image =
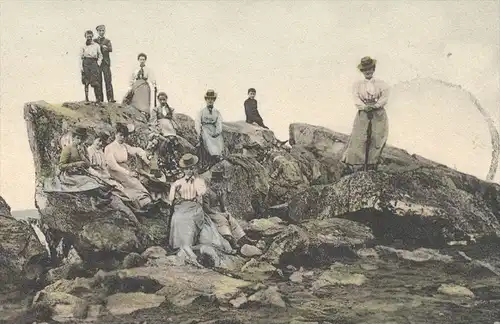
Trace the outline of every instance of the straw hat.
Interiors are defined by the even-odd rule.
[[[182,168],[189,168],[197,164],[199,160],[199,158],[195,155],[188,153],[184,155],[180,158],[179,165]]]

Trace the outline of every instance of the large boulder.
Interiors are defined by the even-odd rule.
[[[300,195],[295,196],[289,204],[289,217],[298,222],[314,219],[326,219],[334,217],[345,217],[370,224],[376,236],[427,245],[440,245],[448,241],[477,239],[500,236],[500,228],[498,208],[498,185],[490,184],[482,186],[497,188],[489,190],[488,195],[471,189],[462,182],[455,183],[459,178],[451,178],[439,168],[419,168],[406,172],[360,172],[349,175],[334,184],[322,186],[313,186]],[[494,191],[497,195],[492,199],[486,199],[492,196]]]
[[[26,279],[33,280],[39,279],[43,269],[41,266],[47,258],[48,254],[44,247],[38,239],[36,233],[28,223],[19,221],[11,216],[10,207],[2,197],[0,197],[0,291],[11,288],[10,285],[15,285]]]

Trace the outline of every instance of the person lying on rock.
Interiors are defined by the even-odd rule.
[[[123,194],[127,197],[137,211],[148,211],[152,203],[152,198],[150,194],[146,189],[138,178],[138,173],[130,169],[127,164],[129,161],[129,155],[135,155],[142,159],[145,163],[149,163],[146,153],[143,149],[126,144],[127,139],[129,135],[129,131],[126,125],[119,123],[116,127],[115,140],[104,148],[104,156],[108,171],[113,179],[119,182],[124,188]]]
[[[193,246],[198,244],[211,246],[225,253],[234,253],[229,242],[221,236],[212,220],[204,212],[202,206],[202,198],[207,190],[206,182],[197,175],[196,167],[200,159],[195,155],[188,153],[183,155],[179,162],[179,166],[183,169],[184,176],[171,185],[168,198],[168,202],[173,210],[171,221],[169,240],[169,245],[174,249],[179,249],[179,253],[183,253],[192,262],[198,265],[197,257],[193,250]]]
[[[169,96],[164,92],[159,92],[157,96],[159,102],[159,106],[152,108],[150,119],[150,123],[154,128],[158,128],[161,135],[166,136],[164,137],[177,135],[177,130],[179,127],[173,119],[174,109],[169,106],[167,101]]]
[[[248,238],[236,219],[226,210],[226,194],[225,185],[223,181],[224,171],[212,171],[210,186],[203,196],[203,210],[212,220],[216,225],[219,232],[231,245],[235,250],[246,244],[251,245],[257,243],[256,242]]]
[[[201,110],[199,117],[195,120],[196,124],[196,131],[198,132],[199,140],[199,153],[201,160],[202,167],[206,167],[208,169],[213,165],[221,160],[222,160],[224,151],[224,142],[222,134],[222,116],[219,110],[214,107],[214,104],[217,98],[217,94],[213,89],[208,89],[205,95],[206,107]]]
[[[255,98],[256,92],[255,88],[249,88],[247,94],[248,92],[248,98],[244,102],[244,106],[246,118],[246,123],[251,124],[256,124],[262,128],[269,129],[264,123],[262,118],[258,110],[258,103]],[[281,141],[276,138],[275,146],[281,146],[285,145],[288,141]]]
[[[90,161],[87,159],[82,146],[82,142],[87,138],[87,132],[85,128],[78,127],[72,133],[72,138],[69,145],[63,146],[58,165],[58,170],[55,177],[46,179],[44,185],[44,192],[84,192],[93,191],[104,187],[104,184],[92,177],[88,170],[90,166]]]

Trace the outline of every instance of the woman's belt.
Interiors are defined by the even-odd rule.
[[[83,57],[84,60],[93,60],[97,61],[98,59],[94,57]]]

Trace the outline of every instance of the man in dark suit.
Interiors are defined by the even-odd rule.
[[[104,82],[106,87],[106,93],[108,101],[113,103],[115,102],[114,97],[112,83],[112,76],[110,68],[111,63],[110,61],[110,57],[109,53],[112,52],[112,45],[110,40],[104,37],[105,33],[105,25],[100,25],[96,27],[99,36],[93,41],[100,45],[103,56],[101,67],[102,74],[104,78]],[[101,94],[104,87],[101,86]],[[101,84],[102,84],[102,77],[101,79]],[[101,96],[103,97],[102,93]]]

